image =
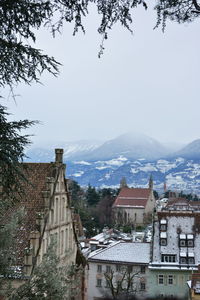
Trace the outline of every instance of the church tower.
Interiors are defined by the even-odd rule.
[[[153,177],[151,173],[149,180],[149,187],[152,191],[153,189]]]
[[[124,177],[122,177],[120,181],[120,189],[125,187],[129,187],[127,185],[126,178]]]

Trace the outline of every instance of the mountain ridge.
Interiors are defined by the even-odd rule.
[[[151,173],[154,178],[155,189],[162,190],[165,180],[170,188],[198,193],[200,193],[200,139],[193,141],[178,151],[170,153],[168,149],[154,139],[146,136],[138,136],[128,133],[111,140],[104,143],[83,142],[79,144],[78,142],[72,143],[65,143],[57,147],[64,148],[64,161],[67,165],[67,177],[77,181],[81,185],[86,185],[91,184],[98,187],[109,186],[118,186],[121,178],[126,176],[127,183],[133,186],[146,186]],[[40,149],[37,151],[32,148],[32,152],[27,152],[27,156],[31,157],[31,161],[39,162],[54,161],[54,151],[52,146],[52,149]]]

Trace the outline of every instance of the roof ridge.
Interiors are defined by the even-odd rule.
[[[117,241],[117,242],[110,245],[106,248],[102,249],[100,248],[101,249],[97,249],[100,251],[97,252],[95,251],[96,253],[93,254],[93,256],[89,256],[88,259],[91,258],[92,258],[96,255],[98,255],[98,254],[107,250],[118,244],[123,243],[125,242],[123,241]]]

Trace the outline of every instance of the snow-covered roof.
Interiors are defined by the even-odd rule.
[[[186,239],[186,234],[180,234],[180,239]]]
[[[190,252],[188,253],[188,257],[194,257],[194,253]]]
[[[118,206],[125,207],[130,207],[145,208],[150,197],[151,193],[151,189],[149,188],[131,188],[125,187],[121,189],[119,194],[115,200],[113,207],[120,207]]]
[[[139,263],[144,264],[142,263],[148,264],[150,260],[150,244],[148,243],[133,243],[119,242],[105,249],[103,249],[97,252],[92,252],[90,256],[89,257],[89,261],[107,261],[111,262],[130,263],[134,263],[138,264]]]
[[[166,219],[161,219],[160,224],[166,224],[167,223]]]
[[[165,232],[161,232],[160,234],[160,238],[167,238],[167,233]]]
[[[187,253],[185,252],[180,252],[180,256],[183,257],[187,257]]]
[[[192,234],[187,234],[187,239],[193,239],[194,237],[194,235]]]

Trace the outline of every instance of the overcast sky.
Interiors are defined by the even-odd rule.
[[[38,46],[63,64],[58,78],[48,75],[43,75],[41,79],[43,85],[37,84],[30,86],[21,85],[15,91],[19,95],[16,105],[12,99],[5,99],[4,104],[8,106],[15,119],[27,118],[40,120],[42,124],[34,127],[30,132],[36,135],[33,139],[35,144],[50,141],[73,141],[83,139],[90,139],[105,140],[113,138],[128,131],[137,131],[142,132],[163,142],[170,142],[185,143],[200,138],[200,125],[199,118],[200,112],[199,79],[199,56],[200,52],[199,21],[186,25],[179,25],[175,23],[169,23],[164,34],[159,29],[153,30],[156,21],[152,11],[143,12],[140,8],[136,12],[133,25],[134,35],[119,26],[110,32],[109,38],[105,45],[104,55],[99,59],[98,54],[101,37],[97,34],[98,20],[97,15],[92,12],[86,22],[86,35],[79,33],[73,38],[71,25],[65,26],[62,34],[53,39],[47,31],[41,31],[38,35]]]

